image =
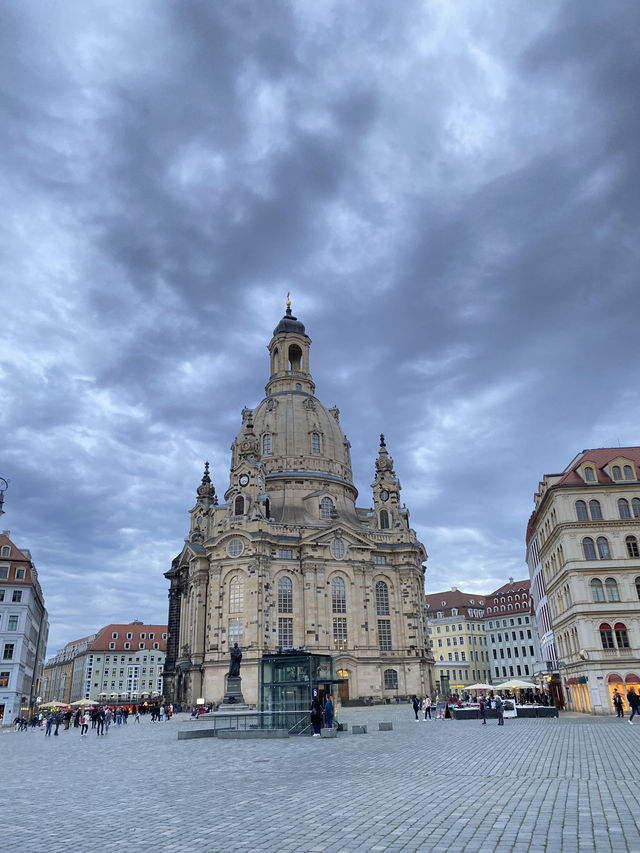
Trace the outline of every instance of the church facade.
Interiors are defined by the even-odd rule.
[[[167,655],[164,672],[165,698],[190,706],[200,698],[216,704],[222,701],[234,642],[242,648],[242,691],[248,704],[258,704],[258,669],[262,655],[303,648],[310,652],[332,655],[342,700],[372,697],[377,700],[433,692],[433,662],[429,642],[424,594],[426,551],[409,525],[409,512],[400,499],[401,486],[381,435],[372,488],[373,507],[356,507],[357,492],[352,479],[350,445],[340,425],[338,408],[327,409],[316,396],[310,368],[310,337],[288,307],[269,344],[270,371],[265,397],[255,409],[243,409],[241,429],[232,445],[230,480],[223,499],[219,500],[206,463],[184,546],[165,576],[170,582]]]

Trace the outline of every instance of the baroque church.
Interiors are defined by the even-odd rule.
[[[424,590],[426,551],[409,524],[409,512],[400,499],[401,485],[381,435],[372,488],[372,508],[356,507],[358,492],[353,483],[349,442],[341,428],[338,408],[327,409],[316,396],[310,368],[310,338],[288,304],[269,344],[270,373],[262,402],[254,409],[243,408],[241,429],[231,447],[230,479],[222,501],[217,498],[207,462],[191,515],[190,533],[166,576],[170,582],[167,653],[164,674],[165,697],[190,706],[200,698],[215,704],[223,700],[231,650],[236,642],[242,650],[242,690],[246,703],[258,705],[258,666],[263,655],[295,649],[332,656],[341,699],[382,699],[433,693],[433,662],[428,637]]]

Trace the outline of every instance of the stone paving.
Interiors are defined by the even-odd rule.
[[[47,738],[40,732],[0,732],[3,796],[0,811],[0,842],[3,853],[155,851],[214,853],[347,853],[417,851],[562,851],[573,853],[640,851],[640,792],[639,787],[640,725],[609,718],[566,716],[556,719],[505,720],[505,727],[473,721],[415,721],[409,705],[341,710],[341,722],[367,724],[367,735],[342,734],[336,739],[292,738],[285,740],[177,740],[177,729],[195,725],[180,714],[170,722],[129,724],[98,738],[93,730],[84,738],[75,729]],[[378,721],[393,721],[393,731],[378,731]]]

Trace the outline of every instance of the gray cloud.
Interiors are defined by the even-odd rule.
[[[638,401],[634,345],[637,308],[639,13],[634,4],[447,4],[407,2],[390,12],[387,3],[346,4],[262,3],[149,2],[127,5],[113,1],[90,9],[84,4],[4,3],[0,31],[1,184],[6,214],[1,243],[4,337],[0,345],[0,474],[11,479],[3,525],[35,555],[52,619],[52,648],[112,620],[166,618],[165,570],[179,549],[205,457],[212,461],[218,493],[226,489],[230,445],[240,422],[240,408],[260,401],[267,375],[266,345],[291,289],[294,309],[313,339],[312,368],[321,400],[340,406],[363,504],[367,504],[379,432],[384,431],[417,529],[429,550],[429,589],[455,585],[486,592],[510,575],[524,575],[524,530],[540,475],[564,467],[582,447],[637,442]]]

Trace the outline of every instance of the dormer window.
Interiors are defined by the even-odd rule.
[[[11,551],[10,546],[6,545],[5,544],[2,548],[1,553],[2,557],[9,557]]]
[[[614,481],[615,480],[621,480],[622,478],[622,472],[620,466],[616,465],[615,464],[612,468],[612,473]]]
[[[591,482],[595,482],[596,480],[594,469],[590,467],[584,467],[584,475],[585,481]]]
[[[323,519],[329,519],[331,518],[334,507],[333,501],[328,497],[323,497],[320,502],[320,517]]]
[[[623,469],[624,473],[624,479],[627,480],[632,480],[634,479],[632,467],[629,465],[625,465]]]

